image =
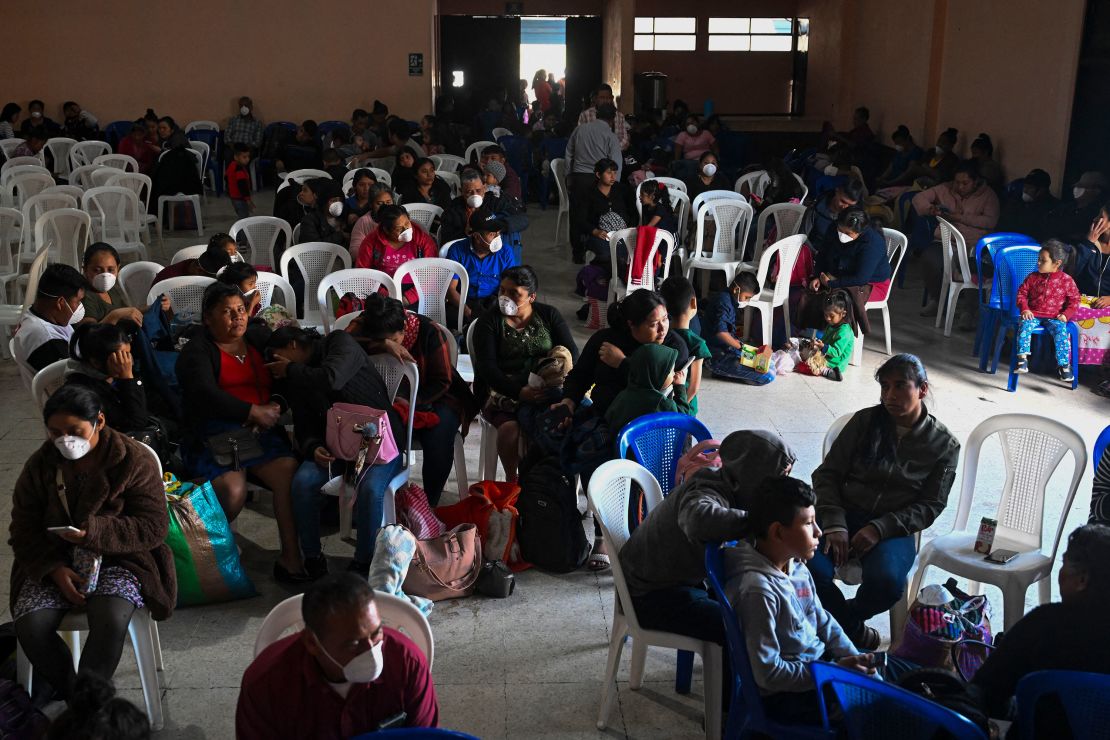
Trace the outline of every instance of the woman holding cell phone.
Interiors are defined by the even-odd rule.
[[[169,527],[164,492],[155,456],[140,443],[107,427],[100,399],[87,388],[68,384],[53,394],[45,403],[43,415],[49,438],[27,461],[14,488],[10,539],[14,557],[9,600],[17,637],[36,674],[48,683],[55,693],[40,700],[67,700],[75,675],[68,647],[56,632],[62,619],[72,608],[84,608],[90,631],[77,671],[95,673],[110,679],[117,667],[132,614],[137,608],[147,608],[154,620],[164,620],[171,615],[176,599],[176,581],[172,555],[164,541]]]

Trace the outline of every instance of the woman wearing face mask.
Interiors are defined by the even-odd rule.
[[[454,442],[461,423],[466,429],[477,412],[477,405],[468,385],[458,374],[450,360],[449,341],[431,319],[404,309],[400,301],[376,293],[367,297],[364,310],[348,329],[368,354],[388,353],[402,361],[414,361],[419,373],[419,386],[417,390],[417,417],[413,434],[414,443],[418,442],[422,451],[422,484],[433,507],[437,505],[453,465]],[[410,394],[404,381],[396,398],[408,400]]]
[[[129,336],[117,326],[106,324],[82,324],[75,331],[70,343],[70,356],[65,373],[65,383],[83,386],[96,393],[108,424],[115,430],[125,433],[151,427],[144,384],[136,375],[132,356]]]
[[[367,235],[377,228],[377,224],[375,220],[377,213],[382,206],[395,204],[395,198],[390,186],[383,183],[376,183],[370,187],[368,194],[368,210],[354,222],[351,228],[351,236],[349,242],[349,248],[353,261],[357,260],[360,246]]]
[[[13,491],[10,535],[14,559],[11,576],[10,605],[18,640],[36,673],[54,689],[54,700],[68,700],[75,676],[70,651],[57,633],[61,620],[72,608],[84,608],[90,626],[78,670],[111,678],[119,662],[133,611],[145,607],[156,621],[167,619],[174,609],[177,587],[172,555],[164,541],[169,527],[165,496],[156,461],[148,448],[107,426],[100,400],[91,390],[70,384],[55,392],[46,402],[42,415],[50,438],[27,461]],[[96,556],[102,557],[95,586],[79,573]]]
[[[370,212],[372,207],[371,196],[371,189],[378,181],[370,169],[361,169],[356,172],[352,182],[352,191],[344,202],[344,218],[347,228],[352,228],[358,219]]]
[[[694,163],[707,151],[717,152],[717,142],[712,133],[702,127],[700,117],[694,113],[687,116],[684,128],[674,139],[674,162],[682,165],[683,172],[676,173],[680,176],[688,176],[694,168]]]
[[[498,453],[510,481],[516,480],[521,431],[516,408],[509,410],[506,400],[515,406],[538,403],[545,398],[545,390],[529,385],[529,375],[538,362],[558,346],[565,347],[576,362],[578,351],[569,328],[556,308],[536,301],[538,279],[534,270],[527,265],[511,268],[502,273],[497,293],[498,306],[479,317],[471,339],[476,391],[484,407],[483,416],[498,429]],[[497,394],[498,404],[495,408],[487,402],[493,393]]]
[[[283,409],[271,395],[272,381],[262,354],[268,331],[264,324],[248,323],[246,305],[238,287],[217,282],[207,287],[202,304],[203,333],[187,342],[177,360],[176,371],[181,387],[189,437],[182,445],[183,459],[192,476],[211,481],[229,521],[234,521],[245,506],[247,472],[258,478],[272,491],[281,551],[272,573],[279,582],[293,583],[307,581],[300,553],[290,497],[290,482],[298,466],[279,419]],[[221,464],[212,450],[212,440],[237,433],[246,428],[254,432],[258,450],[254,456],[239,463]]]
[[[437,177],[434,162],[427,158],[422,158],[416,161],[416,170],[414,182],[406,188],[398,189],[403,204],[423,203],[436,205],[445,210],[450,207],[451,199],[451,190],[445,181]]]
[[[344,207],[342,195],[338,186],[333,180],[324,178],[314,178],[307,181],[304,185],[313,192],[314,208],[306,213],[300,223],[301,228],[299,239],[300,243],[315,242],[324,242],[343,246],[348,243],[348,238],[343,231],[344,222],[342,218]]]
[[[502,233],[507,231],[507,224],[494,214],[493,208],[482,206],[472,213],[468,225],[469,235],[448,244],[447,258],[463,265],[466,269],[469,280],[469,287],[464,313],[464,320],[467,324],[474,316],[492,308],[496,303],[501,276],[504,271],[518,264],[514,251],[503,244]],[[452,281],[447,294],[447,303],[457,308],[460,299],[458,279]]]
[[[712,190],[732,190],[732,186],[721,171],[717,154],[711,151],[704,151],[698,159],[698,168],[696,174],[685,179],[687,186],[687,193],[692,200],[703,193]]]
[[[925,153],[920,162],[909,166],[905,175],[893,184],[911,184],[920,179],[924,187],[929,187],[952,180],[960,161],[954,152],[958,137],[958,130],[954,128],[949,128],[938,135],[935,147]]]
[[[378,227],[368,234],[360,246],[355,267],[379,270],[392,277],[398,268],[404,263],[416,258],[433,258],[438,256],[438,247],[430,235],[410,220],[406,211],[401,206],[382,206],[377,214]],[[401,286],[405,306],[414,306],[419,298],[411,282],[407,282]]]
[[[142,325],[143,315],[138,309],[130,306],[128,299],[118,281],[120,258],[115,248],[104,242],[96,242],[86,248],[83,259],[83,274],[93,289],[85,292],[82,304],[85,309],[85,320],[114,324],[125,319],[132,321],[138,325]]]
[[[910,184],[905,181],[905,176],[911,167],[917,165],[924,155],[923,151],[915,142],[908,128],[904,125],[899,125],[891,136],[895,151],[894,155],[886,169],[876,180],[876,184],[881,188]],[[899,192],[891,192],[885,197],[894,197]]]

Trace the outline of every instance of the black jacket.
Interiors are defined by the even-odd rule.
[[[275,391],[286,398],[292,410],[297,448],[305,459],[312,459],[316,448],[325,446],[327,410],[335,403],[351,403],[388,411],[392,431],[399,449],[403,449],[406,436],[401,418],[393,409],[385,382],[370,362],[367,355],[349,333],[339,331],[330,333],[320,341],[307,364],[293,363],[288,366],[286,378],[278,382]]]
[[[97,379],[80,372],[66,374],[65,383],[77,385],[87,388],[96,394],[101,403],[108,426],[119,431],[126,433],[148,428],[152,426],[144,388],[141,379],[118,380],[112,385],[103,380]]]
[[[316,242],[322,242],[335,244],[339,246],[347,247],[350,239],[344,235],[341,229],[329,223],[326,216],[317,209],[313,209],[305,214],[300,223],[301,228],[299,238],[299,243]]]
[[[491,389],[511,398],[518,398],[521,391],[527,384],[528,376],[507,375],[500,367],[498,353],[500,337],[500,322],[504,318],[496,306],[477,318],[470,349],[475,377],[475,385],[479,399],[484,400]],[[533,312],[549,329],[553,346],[564,346],[571,352],[574,362],[578,362],[578,349],[568,326],[559,311],[549,304],[533,303]]]
[[[423,203],[436,205],[445,210],[451,205],[451,190],[445,181],[437,177],[431,187],[429,193],[430,197],[425,199],[418,189],[415,182],[400,192],[402,206]]]
[[[499,196],[486,192],[482,205],[492,208],[493,212],[507,223],[509,232],[521,232],[527,229],[529,224],[528,218],[518,200],[503,194]],[[466,197],[460,196],[452,200],[442,217],[439,239],[442,246],[467,236],[467,212]]]
[[[613,400],[628,385],[628,356],[641,345],[629,332],[612,328],[604,328],[593,334],[583,349],[564,385],[564,397],[579,403],[593,385],[591,396],[593,407],[598,415],[603,415]],[[618,368],[613,368],[599,360],[599,352],[603,342],[610,342],[627,356]],[[664,339],[664,344],[678,351],[679,356],[676,362],[676,369],[682,369],[689,357],[689,349],[684,340],[673,332],[669,332]]]
[[[249,416],[251,404],[241,400],[221,389],[218,382],[221,362],[220,350],[208,333],[205,331],[185,344],[176,362],[175,371],[182,392],[183,406],[187,427],[196,435],[202,434],[203,424],[211,419],[244,423]],[[245,336],[246,343],[262,353],[270,332],[263,322],[251,321]],[[266,372],[265,368],[260,366],[258,372]]]
[[[631,201],[630,190],[618,182],[613,185],[608,196],[602,193],[600,189],[592,186],[583,198],[583,206],[580,210],[581,216],[578,224],[572,224],[572,231],[588,238],[593,229],[598,228],[602,216],[611,210],[623,219],[627,227],[636,226],[635,209]]]

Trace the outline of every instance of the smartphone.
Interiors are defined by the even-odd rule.
[[[991,551],[984,559],[990,562],[998,564],[1004,564],[1012,560],[1017,557],[1019,553],[1017,551],[1002,549]]]
[[[887,653],[884,651],[875,651],[871,653],[871,658],[870,667],[875,669],[880,672],[884,671],[887,667]]]
[[[57,526],[55,527],[48,527],[47,530],[48,532],[57,533],[68,532],[74,534],[80,534],[80,530],[78,528],[71,526]]]

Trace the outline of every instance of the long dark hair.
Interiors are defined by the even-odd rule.
[[[83,385],[68,384],[61,387],[48,398],[43,408],[43,423],[49,423],[49,419],[56,414],[65,413],[90,423],[95,423],[103,409],[102,403],[96,393]]]
[[[896,461],[897,433],[894,420],[884,406],[880,404],[871,416],[871,421],[865,433],[860,458],[865,465]],[[910,381],[919,388],[928,382],[928,375],[924,366],[918,357],[912,354],[902,353],[889,358],[875,373],[875,380],[880,382],[883,377],[895,375]]]
[[[630,333],[629,325],[638,325],[644,322],[658,306],[665,306],[664,300],[656,292],[649,290],[637,290],[618,303],[611,304],[607,313],[607,321],[609,326],[624,333]]]

